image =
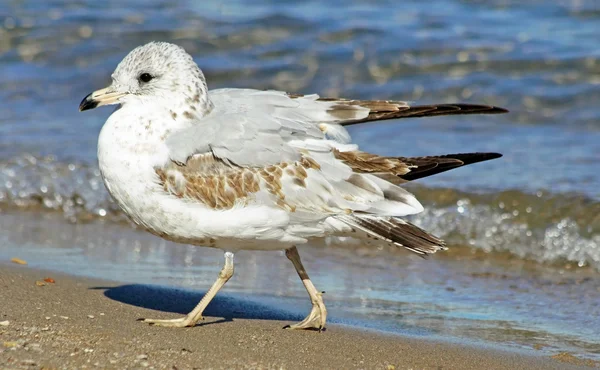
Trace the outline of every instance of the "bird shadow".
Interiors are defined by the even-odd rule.
[[[186,316],[198,303],[206,292],[195,292],[172,288],[151,285],[137,284],[127,284],[115,287],[93,287],[89,289],[103,290],[106,297],[115,301],[134,306],[165,312],[178,313]],[[203,315],[209,317],[221,317],[222,319],[205,323],[199,323],[198,326],[222,323],[238,319],[276,320],[281,321],[299,321],[304,317],[299,313],[295,313],[290,310],[280,308],[270,304],[263,304],[250,299],[239,296],[220,294],[213,299],[205,310]],[[283,303],[283,299],[271,297],[266,297],[267,302],[276,299],[278,303]],[[294,307],[290,303],[290,308]]]
[[[249,296],[239,293],[219,293],[210,303],[202,316],[219,318],[208,322],[201,322],[196,325],[201,326],[225,323],[238,319],[287,321],[297,322],[303,319],[310,310],[310,304],[307,300],[291,297],[283,297],[253,294]],[[114,287],[106,287],[98,286],[88,288],[94,290],[104,290],[104,294],[107,298],[122,303],[142,308],[185,315],[191,311],[204,296],[205,292],[185,290],[176,288],[153,285],[137,284],[128,284]],[[428,336],[435,333],[435,330],[396,321],[392,324],[388,322],[366,321],[349,318],[338,317],[330,319],[329,323],[343,324],[366,329],[372,329],[385,332],[394,332],[408,334],[415,336]],[[335,301],[330,305],[334,308],[341,308],[345,303]],[[398,319],[403,315],[397,314]]]

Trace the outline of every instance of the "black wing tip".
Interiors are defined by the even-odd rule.
[[[503,156],[501,153],[493,152],[475,152],[471,153],[463,153],[449,154],[441,156],[443,158],[447,158],[454,159],[458,160],[462,162],[462,164],[453,168],[455,168],[486,161],[495,159],[500,158]],[[451,167],[447,170],[452,169]]]
[[[495,159],[503,157],[503,154],[495,152],[476,152],[474,153],[468,153],[452,154],[446,155],[443,157],[453,158],[461,160],[464,164],[462,165],[466,165],[479,162]]]
[[[409,105],[405,102],[393,101],[384,101],[385,105],[394,107],[394,109],[386,110],[371,110],[368,116],[362,119],[356,119],[340,120],[339,123],[343,126],[353,125],[366,122],[408,118],[415,118],[439,116],[454,115],[496,114],[502,114],[510,112],[507,109],[493,105],[475,104],[464,103],[448,104],[414,105]],[[369,103],[375,101],[351,101],[352,104]],[[321,102],[329,100],[320,98]]]
[[[408,181],[413,181],[422,178],[431,176],[457,168],[472,164],[499,158],[503,156],[501,153],[491,152],[476,152],[474,153],[464,153],[450,154],[439,156],[426,157],[416,158],[418,159],[429,158],[434,161],[436,159],[447,159],[456,160],[456,162],[446,163],[438,163],[437,166],[431,167],[425,167],[420,172],[418,168],[398,177]],[[411,162],[411,158],[406,158],[406,161]]]
[[[508,109],[497,106],[489,105],[476,104],[462,103],[458,103],[456,104],[444,104],[439,106],[446,106],[451,107],[453,106],[459,108],[459,111],[462,110],[479,114],[500,114],[509,113]]]
[[[492,106],[492,111],[489,113],[494,114],[501,114],[508,113],[511,112],[507,109],[500,107],[496,106]]]

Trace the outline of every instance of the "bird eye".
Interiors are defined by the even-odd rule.
[[[146,83],[152,80],[153,78],[153,76],[148,73],[143,73],[139,76],[139,80],[145,83]]]

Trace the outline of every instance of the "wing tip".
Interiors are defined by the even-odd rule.
[[[485,114],[502,114],[511,112],[508,109],[501,107],[493,105],[471,104],[467,103],[459,103],[455,104],[440,104],[439,106],[449,107],[453,107],[457,108],[457,114],[461,111],[467,111],[464,113]]]
[[[441,162],[436,166],[429,168],[424,167],[424,170],[414,169],[407,173],[397,176],[404,180],[411,181],[445,172],[454,169],[477,163],[499,158],[503,156],[501,153],[493,152],[477,152],[473,153],[457,153],[438,156],[407,158],[402,159],[408,162],[416,160],[428,159],[434,161],[437,159],[443,159],[444,163]],[[455,160],[449,163],[448,160]]]
[[[455,158],[461,160],[463,163],[463,165],[467,165],[480,162],[491,160],[503,157],[503,154],[496,152],[475,152],[477,153],[454,154],[446,155],[445,157]]]
[[[510,113],[510,111],[508,109],[496,106],[491,106],[490,112],[489,110],[488,113],[491,114],[501,114]]]

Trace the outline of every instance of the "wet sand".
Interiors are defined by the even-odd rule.
[[[135,320],[141,317],[175,317],[195,304],[199,295],[160,287],[128,284],[78,277],[34,269],[26,265],[0,264],[0,368],[106,368],[110,369],[137,368],[177,369],[200,368],[293,368],[438,369],[516,369],[566,369],[595,364],[566,356],[552,358],[527,352],[509,351],[407,336],[392,335],[360,330],[333,324],[325,332],[291,331],[282,329],[293,317],[270,307],[226,297],[215,300],[209,308],[206,320],[196,327],[181,329],[151,327]],[[55,283],[43,281],[50,276]]]

